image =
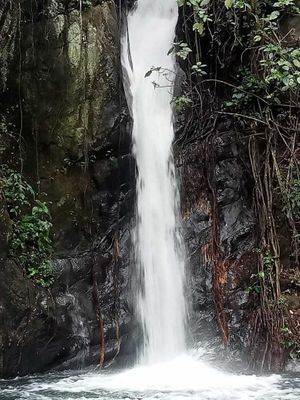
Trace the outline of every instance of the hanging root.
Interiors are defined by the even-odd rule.
[[[92,271],[92,277],[93,297],[95,306],[96,314],[96,318],[98,323],[99,335],[99,368],[103,368],[105,360],[105,341],[104,324],[102,314],[101,312],[100,301],[98,294],[98,287],[96,274],[94,269],[94,265],[93,264]]]
[[[218,324],[223,341],[226,346],[229,342],[229,328],[225,313],[224,306],[226,296],[225,289],[226,289],[228,265],[227,261],[223,259],[220,250],[220,224],[218,212],[218,208],[214,173],[215,169],[214,167],[215,163],[214,157],[210,152],[208,155],[208,149],[213,149],[213,145],[208,139],[207,146],[207,155],[208,175],[208,185],[211,193],[212,215],[212,240],[210,244],[206,249],[205,256],[214,266],[213,277],[213,285],[214,301],[216,309]]]

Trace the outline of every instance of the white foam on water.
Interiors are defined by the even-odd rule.
[[[76,375],[66,375],[66,372],[59,374],[50,374],[42,376],[24,378],[14,381],[9,381],[9,385],[0,394],[8,394],[4,399],[57,400],[95,399],[102,400],[227,400],[300,400],[300,377],[293,376],[292,378],[277,375],[261,376],[229,373],[219,370],[196,358],[195,352],[193,356],[183,355],[171,360],[150,365],[139,366],[117,373],[86,373],[80,372]],[[16,392],[20,393],[18,397],[14,397]]]
[[[211,367],[200,361],[196,361],[187,356],[181,356],[173,360],[149,366],[142,366],[131,369],[118,374],[108,375],[91,375],[78,380],[77,382],[70,382],[70,386],[63,381],[56,385],[56,390],[80,392],[85,385],[89,390],[102,389],[119,391],[144,392],[150,391],[163,392],[200,392],[205,391],[226,392],[231,393],[236,390],[240,391],[242,390],[261,391],[270,390],[275,383],[279,382],[280,378],[275,375],[268,377],[258,377],[254,375],[235,375],[222,372]]]
[[[282,378],[277,375],[268,376],[238,375],[223,372],[211,367],[205,363],[184,355],[176,358],[171,361],[145,366],[136,367],[117,374],[85,374],[81,376],[64,378],[54,382],[47,382],[47,379],[39,384],[35,382],[27,387],[27,393],[36,393],[43,394],[50,391],[53,397],[48,397],[55,399],[54,393],[59,394],[66,393],[70,399],[75,398],[83,393],[93,396],[99,393],[99,399],[113,398],[118,399],[174,399],[233,400],[269,400],[274,399],[295,400],[299,398],[300,389],[281,388]]]

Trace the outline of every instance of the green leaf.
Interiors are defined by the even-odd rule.
[[[150,76],[151,75],[153,71],[152,70],[148,70],[150,71],[146,72],[145,77],[144,75],[145,78]]]
[[[296,59],[294,59],[293,62],[296,67],[300,69],[300,61]]]
[[[275,20],[279,17],[280,13],[277,11],[273,11],[269,16],[268,18],[270,21]]]
[[[255,41],[253,42],[257,42],[261,41],[262,37],[259,35],[255,35],[253,39]]]
[[[232,8],[233,4],[233,0],[225,0],[225,7],[228,9]]]
[[[196,22],[198,23],[194,23],[193,28],[193,30],[198,32],[201,35],[204,31],[204,24],[200,22]]]

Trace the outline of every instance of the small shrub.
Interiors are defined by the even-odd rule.
[[[34,191],[30,185],[24,180],[20,174],[7,170],[1,180],[2,187],[6,200],[7,208],[13,223],[13,231],[10,240],[10,256],[16,258],[21,265],[23,266],[27,276],[32,279],[39,285],[43,287],[49,287],[53,282],[53,271],[51,263],[52,243],[50,236],[52,225],[50,212],[45,202],[40,201],[36,199]]]

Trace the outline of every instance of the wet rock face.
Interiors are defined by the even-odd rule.
[[[70,311],[66,305],[54,300],[47,292],[35,287],[31,281],[25,280],[21,268],[11,261],[1,262],[0,277],[1,298],[0,303],[0,338],[1,342],[0,355],[0,366],[1,376],[13,376],[43,370],[52,364],[56,359],[67,355],[70,348],[75,345],[75,339],[70,334],[70,329],[72,322]]]
[[[80,245],[83,239],[82,230],[88,238],[90,231],[98,229],[100,223],[106,225],[100,229],[108,228],[105,218],[97,222],[92,220],[100,213],[105,215],[105,211],[115,199],[110,199],[107,193],[99,202],[93,201],[95,187],[107,182],[105,189],[110,190],[107,183],[111,179],[116,180],[118,173],[118,158],[127,157],[128,145],[120,129],[122,122],[122,110],[120,106],[119,53],[118,45],[119,39],[116,13],[113,2],[106,2],[101,5],[92,7],[81,13],[77,10],[70,11],[66,16],[60,14],[45,21],[39,21],[34,25],[35,31],[31,34],[31,27],[26,25],[24,29],[24,36],[28,38],[24,45],[24,55],[23,88],[25,99],[36,122],[35,134],[38,138],[39,153],[39,179],[41,183],[41,191],[47,192],[54,204],[54,216],[57,245],[63,249]],[[94,213],[88,216],[86,212],[93,204]],[[35,65],[34,77],[31,73]],[[37,56],[35,48],[40,49]]]
[[[55,247],[54,264],[56,282],[50,291],[39,288],[23,276],[22,270],[8,258],[6,249],[10,228],[10,222],[5,210],[5,204],[0,200],[1,225],[0,300],[0,319],[10,324],[0,323],[0,376],[11,376],[49,369],[77,356],[72,366],[82,361],[98,363],[103,350],[106,363],[120,353],[126,353],[122,346],[126,339],[131,321],[131,313],[127,295],[130,258],[130,225],[134,192],[134,165],[130,153],[129,121],[120,79],[119,44],[119,31],[116,7],[113,1],[95,1],[79,10],[78,2],[53,0],[32,2],[24,0],[21,4],[21,18],[15,2],[0,2],[2,28],[0,42],[5,45],[5,52],[1,53],[1,83],[0,122],[1,144],[5,143],[0,152],[1,162],[18,169],[22,166],[25,176],[50,206],[54,225],[53,230]],[[16,142],[17,137],[22,137],[20,149]]]
[[[249,277],[257,262],[255,252],[255,221],[254,212],[251,205],[251,190],[252,184],[244,152],[245,148],[232,131],[222,135],[217,131],[213,141],[209,143],[196,142],[189,145],[179,152],[179,168],[182,194],[184,223],[183,228],[188,256],[187,265],[189,278],[192,289],[190,294],[192,335],[195,340],[205,344],[215,352],[219,352],[222,347],[221,337],[227,340],[233,350],[245,350],[247,343],[247,331],[248,325],[247,318]],[[225,338],[222,330],[227,333]]]

